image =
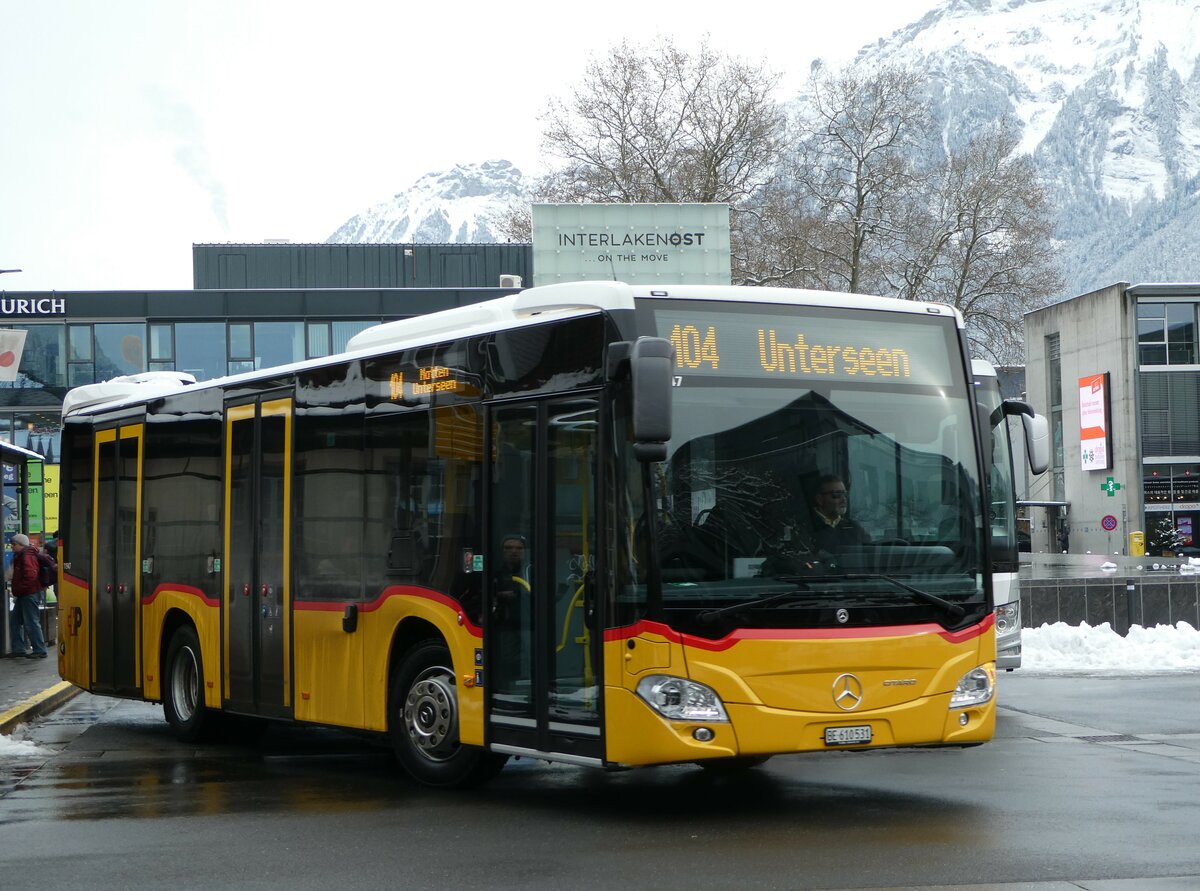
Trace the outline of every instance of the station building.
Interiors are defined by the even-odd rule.
[[[0,380],[0,440],[45,456],[48,495],[56,494],[62,399],[70,388],[123,375],[159,370],[183,371],[205,379],[341,352],[352,335],[379,323],[478,302],[515,292],[533,276],[531,244],[366,244],[362,245],[200,244],[193,246],[193,290],[145,291],[0,292],[0,328],[25,329],[26,338],[14,381]],[[54,497],[47,501],[47,531],[55,529]]]
[[[1072,554],[1137,554],[1139,532],[1147,554],[1200,554],[1200,346],[1197,342],[1200,284],[1115,284],[1029,313],[1025,320],[1027,399],[1050,420],[1053,460],[1051,470],[1030,484],[1032,551],[1056,554],[1066,545]],[[1164,529],[1177,531],[1174,547],[1163,546]]]

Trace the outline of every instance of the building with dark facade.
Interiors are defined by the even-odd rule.
[[[58,462],[61,403],[68,388],[153,369],[184,371],[203,379],[338,353],[355,333],[376,324],[485,300],[514,292],[531,279],[530,244],[442,245],[270,245],[204,244],[193,246],[194,286],[191,291],[0,292],[0,328],[20,328],[28,332],[15,381],[0,381],[0,439],[45,455],[47,465]]]

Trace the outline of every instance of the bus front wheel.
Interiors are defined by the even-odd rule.
[[[404,656],[393,670],[389,698],[389,734],[398,759],[407,772],[416,780],[429,786],[458,787],[480,784],[494,776],[505,763],[505,758],[459,742],[459,717],[456,682],[448,649],[439,641],[426,641],[418,645]]]
[[[194,742],[200,739],[206,728],[208,713],[204,703],[204,689],[203,667],[198,638],[194,629],[189,626],[182,626],[174,633],[169,644],[162,674],[164,715],[179,740],[185,742]]]

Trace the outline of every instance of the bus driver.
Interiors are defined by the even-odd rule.
[[[816,550],[834,552],[850,547],[871,543],[871,538],[859,523],[848,516],[848,492],[844,481],[836,474],[825,474],[818,479],[812,509],[811,524],[813,545]]]

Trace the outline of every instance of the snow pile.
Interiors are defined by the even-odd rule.
[[[0,735],[0,758],[13,758],[35,756],[42,754],[41,749],[35,744],[12,735]]]
[[[1200,632],[1185,622],[1148,628],[1134,626],[1126,637],[1117,634],[1107,622],[1095,627],[1085,624],[1074,626],[1060,622],[1035,628],[1025,628],[1022,633],[1022,673],[1052,673],[1076,671],[1115,673],[1143,673],[1157,671],[1200,671]]]

